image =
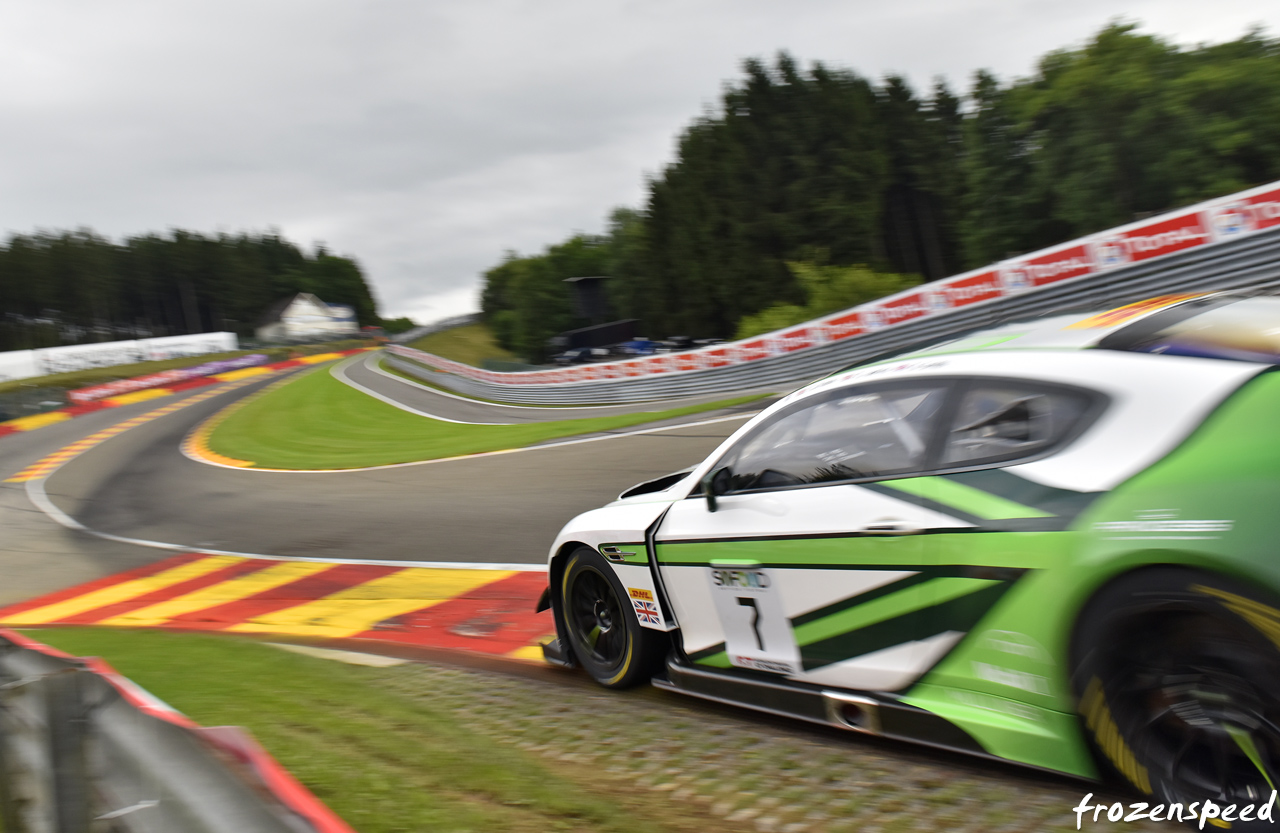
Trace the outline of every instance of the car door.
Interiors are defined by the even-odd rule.
[[[1105,397],[1083,388],[1028,380],[976,378],[958,382],[953,401],[943,418],[938,453],[931,472],[913,480],[910,488],[924,506],[968,524],[962,531],[939,528],[920,538],[922,560],[970,591],[934,607],[936,621],[953,633],[969,633],[1020,581],[1033,579],[1037,571],[1061,564],[1071,553],[1070,527],[1102,492],[1073,491],[1047,484],[1045,475],[1066,462],[1055,456],[1086,430],[1106,406]],[[1049,653],[1023,634],[1000,630],[972,660],[964,670],[992,683],[1045,696],[1051,691]]]
[[[937,379],[842,388],[814,395],[778,412],[732,446],[713,467],[717,484],[714,506],[699,492],[673,505],[653,537],[660,573],[679,626],[682,647],[690,662],[729,673],[766,672],[812,683],[864,690],[894,690],[913,680],[954,644],[954,636],[936,629],[931,613],[941,591],[932,569],[922,561],[922,531],[965,524],[925,506],[909,484],[933,457],[951,381]]]

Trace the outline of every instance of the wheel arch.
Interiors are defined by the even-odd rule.
[[[1066,658],[1069,662],[1086,611],[1096,600],[1114,586],[1142,572],[1170,569],[1179,569],[1219,576],[1232,581],[1248,584],[1280,599],[1280,588],[1259,581],[1256,574],[1248,569],[1248,565],[1210,552],[1151,548],[1127,553],[1092,573],[1095,580],[1088,582],[1069,615],[1070,621],[1067,637],[1068,654]]]
[[[567,540],[561,544],[550,559],[548,567],[548,576],[551,608],[557,636],[572,661],[576,664],[576,659],[573,655],[564,618],[562,593],[560,587],[564,577],[565,563],[571,553],[582,547],[594,549],[584,542],[577,540]]]
[[[1075,681],[1076,664],[1080,657],[1084,626],[1092,606],[1113,588],[1143,573],[1167,570],[1185,570],[1252,586],[1280,600],[1280,589],[1258,581],[1257,576],[1247,569],[1247,564],[1222,557],[1211,552],[1150,548],[1129,552],[1090,571],[1090,580],[1086,583],[1072,607],[1066,613],[1067,627],[1060,644],[1063,677],[1068,687],[1070,698],[1079,713],[1079,692]]]

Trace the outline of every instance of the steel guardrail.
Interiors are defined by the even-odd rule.
[[[114,833],[355,833],[292,778],[242,731],[233,727],[201,728],[117,674],[101,660],[74,658],[10,631],[0,630],[0,822],[5,833],[85,833],[90,830]]]
[[[1251,289],[1280,289],[1280,230],[1279,226],[1251,235],[1081,277],[907,321],[853,337],[720,368],[666,373],[638,378],[529,385],[504,384],[432,369],[439,364],[434,357],[397,347],[386,360],[399,370],[466,395],[521,404],[592,404],[663,399],[687,395],[737,391],[775,386],[779,389],[797,386],[853,364],[920,344],[1011,321],[1075,309],[1104,309],[1167,293]]]

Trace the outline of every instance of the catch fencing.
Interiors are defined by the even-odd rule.
[[[100,660],[75,658],[9,631],[0,630],[0,822],[5,833],[342,833],[355,832],[314,797],[241,730],[234,727],[201,728],[122,677]]]
[[[857,362],[1008,321],[1061,311],[1117,306],[1161,294],[1234,289],[1263,289],[1280,285],[1280,183],[1274,183],[1094,235],[932,283],[809,322],[750,339],[684,352],[576,367],[517,373],[489,372],[397,345],[387,347],[397,368],[465,394],[494,400],[532,404],[587,404],[649,400],[696,394],[793,387]]]

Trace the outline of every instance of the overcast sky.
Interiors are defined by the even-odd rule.
[[[962,92],[978,67],[1008,79],[1029,74],[1038,56],[1055,47],[1078,45],[1114,17],[1141,23],[1142,29],[1184,43],[1234,39],[1253,23],[1280,30],[1280,7],[1252,0],[1071,0],[797,0],[788,4],[758,0],[207,0],[7,0],[0,13],[0,225],[7,233],[87,227],[113,238],[176,227],[205,232],[277,230],[308,249],[319,243],[360,262],[387,317],[407,315],[422,323],[478,308],[479,276],[509,249],[531,255],[577,231],[598,233],[613,206],[644,204],[644,178],[670,162],[678,132],[719,97],[724,82],[738,80],[742,58],[789,51],[805,65],[817,60],[875,78],[899,72],[924,91],[938,74]]]

